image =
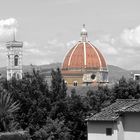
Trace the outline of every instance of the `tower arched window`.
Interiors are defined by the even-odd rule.
[[[17,66],[18,66],[18,62],[19,56],[17,55],[15,55],[14,60],[14,65]]]
[[[20,77],[20,76],[17,72],[16,76],[16,80],[17,78],[19,81]]]

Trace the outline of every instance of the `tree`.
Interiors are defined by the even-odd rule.
[[[13,101],[13,99],[10,93],[9,93],[1,88],[0,91],[0,131],[9,131],[13,129],[15,129],[11,127],[16,127],[16,123],[17,124],[14,120],[14,115],[12,114],[14,114],[17,110],[18,112],[19,106],[20,108],[19,103]]]
[[[64,80],[62,77],[60,69],[59,68],[55,71],[56,70],[52,70],[51,76],[52,78],[51,85],[50,89],[51,87],[50,91],[51,89],[50,93],[51,91],[51,102],[55,102],[61,99],[65,99],[66,95],[67,88]]]
[[[37,140],[35,139],[40,140],[64,140],[68,139],[66,140],[71,140],[72,138],[72,136],[70,134],[70,130],[66,125],[65,127],[64,121],[61,121],[57,119],[53,120],[50,118],[48,118],[46,122],[46,126],[45,124],[40,130],[36,131],[32,137],[33,140]]]
[[[106,86],[105,87],[103,86],[99,86],[98,89],[93,90],[89,90],[87,93],[87,95],[91,109],[90,109],[93,114],[98,112],[103,108],[109,105],[110,105],[111,90]]]
[[[71,130],[71,133],[69,133],[73,136],[73,140],[85,140],[86,138],[86,133],[87,135],[86,131],[87,127],[86,126],[85,120],[89,110],[89,106],[88,101],[86,97],[80,97],[82,96],[75,94],[77,93],[73,93],[70,97],[67,97],[67,105],[66,103],[67,108],[67,112],[66,112],[64,117],[65,119],[65,123],[67,127]]]
[[[120,82],[116,83],[112,89],[112,93],[111,96],[112,96],[111,100],[112,98],[111,102],[113,102],[117,99],[128,99],[139,98],[140,96],[140,87],[139,83],[135,81],[132,79],[127,80],[123,77],[118,81]]]
[[[22,129],[25,129],[30,127],[34,128],[35,131],[41,127],[46,124],[46,120],[48,115],[48,113],[51,109],[51,106],[49,96],[50,96],[47,83],[43,78],[38,71],[35,71],[34,68],[32,74],[26,73],[23,78],[24,79],[20,80],[13,79],[9,81],[5,81],[5,82],[3,85],[4,88],[12,94],[14,101],[18,101],[20,104],[20,109],[16,114],[16,121],[19,122],[20,125]]]

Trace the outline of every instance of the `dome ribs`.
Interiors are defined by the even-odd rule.
[[[97,60],[94,62],[96,67],[97,63],[97,61],[99,61],[98,64],[99,64],[99,68],[101,68],[102,64],[100,57],[97,50],[96,49],[90,42],[88,42],[92,48],[93,48],[95,53],[96,53],[97,57]],[[95,58],[96,58],[96,57],[95,56]]]
[[[83,47],[83,43],[79,43],[81,44],[78,44],[76,48],[71,56],[72,56],[71,59],[69,67],[74,68],[80,68],[78,67],[83,68],[84,64],[84,57],[83,50],[84,52]]]
[[[79,44],[78,42],[77,44],[72,51],[69,58],[68,63],[68,68],[71,64],[71,60],[73,56],[73,54],[77,48]]]
[[[97,51],[100,57],[102,63],[101,67],[103,68],[107,67],[106,61],[105,60],[103,56],[99,50],[95,47],[95,48]]]
[[[66,55],[64,58],[64,59],[63,63],[62,68],[68,68],[68,63],[70,56],[72,52],[75,47],[75,45]]]
[[[100,51],[93,45],[89,42],[81,42],[79,41],[67,54],[65,58],[62,66],[62,70],[80,70],[84,69],[89,70],[87,69],[92,70],[101,70],[105,68],[106,70],[107,68],[107,66],[104,58]]]
[[[88,68],[98,68],[99,69],[100,68],[100,64],[97,53],[95,51],[92,46],[88,43],[86,43],[87,52],[87,56],[89,56],[87,60],[87,62],[88,66],[87,64]]]

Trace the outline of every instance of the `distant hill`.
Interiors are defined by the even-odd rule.
[[[109,82],[112,82],[110,83],[114,82],[112,83],[116,82],[117,81],[123,76],[127,79],[131,78],[131,72],[127,70],[121,68],[117,66],[112,65],[108,65],[109,75]]]
[[[108,65],[109,75],[109,82],[113,83],[119,80],[122,76],[126,77],[126,79],[129,79],[131,76],[131,72],[134,73],[140,73],[140,69],[139,71],[137,70],[126,70],[121,68],[117,66],[112,65]],[[43,65],[36,66],[38,65],[24,65],[23,67],[23,71],[24,73],[28,72],[32,72],[32,68],[34,68],[38,70],[40,70],[41,73],[45,75],[48,73],[50,73],[52,69],[55,69],[59,67],[59,68],[61,67],[61,63],[53,63],[49,64]],[[0,67],[0,72],[5,78],[6,76],[6,67],[2,67],[1,69]]]

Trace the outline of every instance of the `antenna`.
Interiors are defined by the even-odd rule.
[[[15,41],[16,35],[16,29],[14,27],[13,32],[13,41]]]

